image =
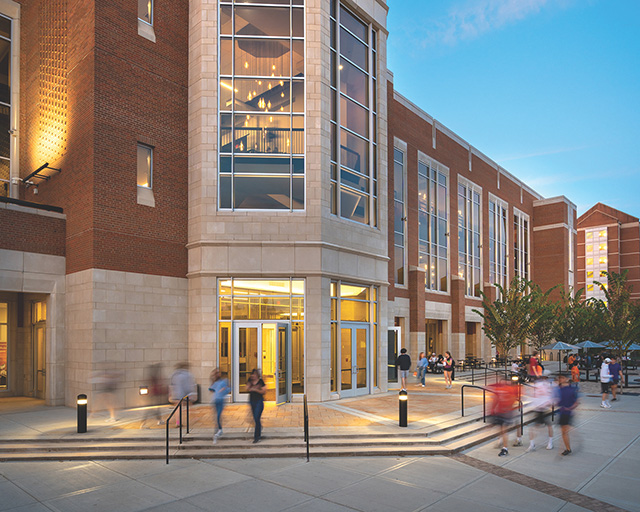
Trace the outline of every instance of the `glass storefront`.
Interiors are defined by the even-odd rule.
[[[304,306],[305,281],[297,279],[271,280],[221,279],[218,283],[219,309],[218,364],[223,375],[230,380],[234,402],[248,400],[245,390],[247,379],[253,369],[261,370],[268,389],[266,399],[280,403],[290,401],[291,395],[304,393]]]
[[[236,210],[255,209],[299,210],[305,207],[304,135],[305,89],[304,0],[265,0],[258,3],[266,5],[248,5],[226,0],[220,2],[219,137],[220,152],[219,171],[219,208]]]
[[[377,316],[377,288],[338,282],[331,282],[331,390],[344,397],[370,393],[373,387],[378,386],[377,343]]]

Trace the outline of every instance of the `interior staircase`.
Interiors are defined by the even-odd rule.
[[[378,430],[364,429],[356,427],[337,429],[311,429],[309,446],[310,457],[451,455],[497,438],[499,431],[497,427],[483,422],[481,412],[465,416],[418,428],[382,427]],[[24,439],[18,438],[0,440],[0,461],[100,460],[121,459],[164,459],[166,455],[165,429],[148,430],[123,430],[114,436],[93,436],[89,433]],[[225,432],[216,444],[213,443],[211,429],[197,429],[184,436],[183,443],[179,444],[178,431],[174,427],[170,431],[169,459],[186,458],[200,459],[221,458],[255,458],[306,457],[306,445],[302,428],[278,429],[266,429],[264,439],[259,443],[253,444],[252,432]],[[525,424],[534,420],[533,412],[525,412],[524,417]]]

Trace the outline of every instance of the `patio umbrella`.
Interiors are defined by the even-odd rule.
[[[559,373],[561,373],[562,356],[562,352],[568,350],[575,350],[580,348],[579,346],[570,344],[563,342],[556,342],[542,347],[542,350],[560,350],[559,365]]]
[[[579,343],[578,342],[577,346],[583,349],[596,348],[605,348],[605,345],[587,340]]]
[[[629,351],[636,351],[640,350],[640,345],[636,343],[632,343],[627,349]]]

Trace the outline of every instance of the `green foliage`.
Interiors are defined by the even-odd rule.
[[[609,342],[609,347],[619,355],[623,355],[632,343],[640,340],[640,303],[631,301],[631,289],[627,282],[627,270],[621,273],[607,272],[607,285],[597,282],[596,283],[605,294],[606,300],[593,300],[595,315],[595,326],[598,338],[602,341]]]
[[[549,344],[555,339],[554,337],[559,307],[558,303],[549,301],[549,295],[555,288],[543,292],[538,285],[534,285],[532,292],[534,296],[532,302],[532,306],[534,310],[532,317],[533,324],[530,329],[529,338],[530,345],[535,349],[539,350],[544,346]]]
[[[532,283],[517,276],[511,281],[508,289],[496,284],[499,291],[498,298],[493,302],[481,291],[483,311],[473,310],[483,318],[483,329],[486,335],[501,354],[506,355],[511,350],[525,343],[530,334],[537,317],[537,295],[531,291],[535,288]]]
[[[586,301],[582,300],[583,289],[578,290],[574,295],[571,291],[567,292],[562,288],[560,300],[557,306],[557,318],[553,334],[555,340],[571,344],[575,344],[593,338],[594,312],[593,302],[589,300]]]

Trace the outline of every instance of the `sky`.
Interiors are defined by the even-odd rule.
[[[599,201],[636,217],[640,217],[640,0],[388,0],[388,66],[394,75],[394,88],[437,120],[545,197],[564,195],[577,206],[579,216]]]

